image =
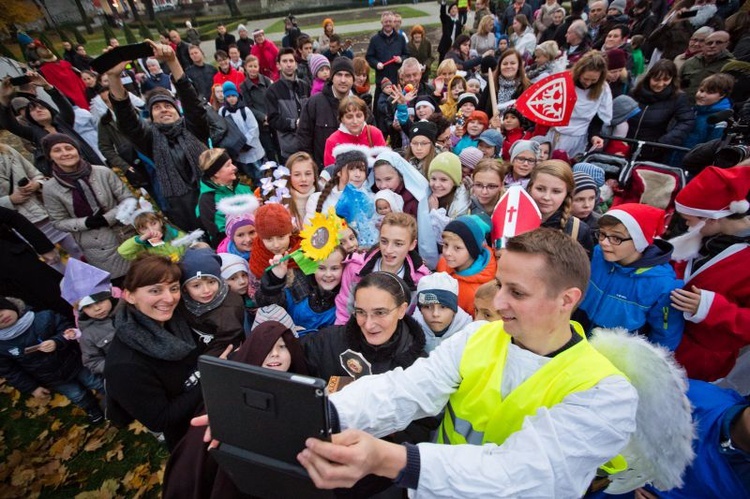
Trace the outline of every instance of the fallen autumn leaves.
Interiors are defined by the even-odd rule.
[[[142,425],[133,422],[128,429],[118,429],[108,424],[90,425],[84,412],[60,394],[48,399],[24,397],[0,378],[0,488],[0,498],[71,497],[78,499],[105,499],[117,497],[159,497],[167,452]]]

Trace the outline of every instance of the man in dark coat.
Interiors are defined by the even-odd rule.
[[[215,40],[215,50],[217,51],[222,50],[228,53],[229,45],[237,43],[234,35],[228,33],[224,24],[222,23],[217,25],[217,36]]]
[[[189,54],[190,44],[189,44],[182,40],[180,35],[177,30],[170,30],[169,35],[170,40],[175,46],[175,51],[177,55],[177,58],[183,68],[189,68],[192,64],[192,62]]]
[[[179,62],[174,51],[167,45],[152,43],[155,57],[166,62],[170,68],[177,95],[181,102],[184,116],[180,116],[175,99],[167,92],[152,91],[146,100],[151,116],[151,124],[146,123],[132,105],[120,78],[122,63],[108,71],[110,82],[110,97],[119,130],[131,139],[134,145],[153,159],[156,166],[156,182],[168,204],[164,210],[175,225],[186,232],[199,228],[195,210],[198,200],[198,183],[201,176],[198,157],[206,148],[210,133],[210,129],[206,110]]]
[[[249,32],[246,26],[241,23],[238,27],[238,33],[239,37],[236,42],[237,47],[240,52],[240,58],[244,61],[247,56],[251,54],[251,48],[254,43],[253,39],[249,36]]]
[[[331,79],[326,84],[321,92],[311,97],[304,106],[299,121],[299,127],[297,131],[297,142],[300,149],[311,154],[321,170],[326,166],[323,161],[326,139],[338,129],[339,125],[338,113],[339,101],[350,94],[354,81],[354,70],[352,61],[344,57],[340,57],[334,60],[331,70]]]
[[[275,134],[281,162],[285,162],[288,157],[299,150],[297,144],[296,133],[300,119],[302,109],[310,93],[310,85],[304,80],[299,79],[296,74],[297,66],[294,51],[290,48],[281,48],[277,57],[280,79],[269,86],[266,93],[267,115],[268,124]]]
[[[385,76],[393,82],[398,82],[398,71],[401,66],[402,61],[408,57],[407,41],[394,28],[394,17],[392,12],[386,11],[381,14],[381,21],[382,29],[373,36],[370,40],[366,54],[366,59],[371,68],[376,68],[375,81],[380,82]],[[381,91],[380,86],[376,85],[373,101],[377,102]],[[335,74],[332,67],[331,75]],[[392,61],[387,66],[384,63]]]
[[[458,8],[455,2],[446,7],[446,0],[441,0],[440,13],[440,19],[442,27],[442,32],[438,47],[438,51],[439,57],[438,62],[442,61],[454,42],[456,37],[462,32],[463,28],[458,15]],[[383,79],[376,80],[377,83]]]
[[[189,54],[192,64],[185,69],[185,72],[192,82],[200,96],[208,101],[211,96],[211,89],[213,85],[213,78],[217,71],[214,66],[206,63],[203,51],[198,45],[192,45],[189,50]]]

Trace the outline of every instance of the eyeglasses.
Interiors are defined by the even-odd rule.
[[[433,143],[429,141],[421,142],[411,141],[410,143],[412,147],[422,148],[424,147],[428,147]]]
[[[475,183],[474,186],[477,190],[485,190],[492,191],[496,190],[500,188],[500,185],[496,184],[487,184]]]
[[[727,44],[729,40],[714,40],[710,41],[704,41],[705,45],[710,46]]]
[[[606,238],[613,246],[620,246],[623,242],[632,240],[632,238],[623,238],[618,236],[605,234],[600,230],[595,230],[594,233],[595,237],[597,238],[599,242],[603,242]]]
[[[398,306],[390,309],[386,309],[382,308],[376,309],[369,313],[363,309],[357,308],[354,309],[354,314],[358,321],[359,320],[366,321],[368,317],[372,317],[373,320],[377,321],[381,321],[389,315],[395,310],[399,308]]]
[[[517,157],[512,161],[514,161],[531,165],[535,165],[538,161],[534,158],[529,158]]]

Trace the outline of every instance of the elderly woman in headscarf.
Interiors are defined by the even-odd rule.
[[[53,133],[46,136],[42,141],[42,147],[52,169],[52,179],[45,183],[43,194],[44,203],[54,227],[59,230],[72,233],[89,264],[102,269],[110,273],[113,281],[124,276],[130,264],[120,257],[117,251],[120,242],[116,217],[119,204],[126,199],[134,197],[114,172],[105,166],[93,165],[82,157],[79,142],[66,134]]]

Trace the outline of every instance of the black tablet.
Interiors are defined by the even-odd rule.
[[[202,388],[213,437],[222,444],[211,452],[219,464],[242,492],[257,497],[297,497],[326,498],[333,497],[332,492],[317,489],[295,456],[305,447],[305,439],[312,437],[329,440],[335,429],[331,427],[325,382],[320,379],[272,370],[208,356],[200,356],[199,363]]]

